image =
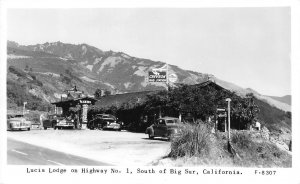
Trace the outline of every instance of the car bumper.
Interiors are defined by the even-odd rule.
[[[74,125],[70,125],[62,124],[58,124],[55,126],[60,127],[74,127]]]
[[[120,127],[114,126],[106,126],[102,128],[105,129],[111,129],[116,130],[120,129]]]
[[[13,126],[15,127],[11,127],[10,130],[14,130],[27,129],[31,127],[29,126]]]

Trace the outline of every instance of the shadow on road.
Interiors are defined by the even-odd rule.
[[[158,137],[160,138],[155,138],[151,139],[147,138],[142,138],[142,139],[147,140],[151,141],[149,140],[155,140],[167,142],[170,142],[170,140],[166,138],[164,138]]]

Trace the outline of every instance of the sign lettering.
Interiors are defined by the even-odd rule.
[[[151,70],[153,71],[149,71],[148,76],[148,82],[167,82],[167,72],[165,71],[159,71]]]

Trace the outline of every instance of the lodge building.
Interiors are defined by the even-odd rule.
[[[166,116],[181,117],[182,114],[178,112],[167,112],[161,113],[161,109],[158,107],[155,109],[146,112],[144,109],[145,105],[144,103],[148,95],[154,94],[160,91],[146,91],[130,93],[119,94],[102,96],[98,101],[94,98],[86,95],[81,91],[77,90],[76,85],[75,87],[67,91],[67,96],[63,98],[59,101],[52,103],[55,107],[55,109],[60,108],[62,109],[62,114],[65,116],[75,115],[77,123],[75,127],[80,128],[85,128],[87,124],[88,120],[92,119],[93,116],[98,113],[108,113],[116,115],[118,119],[128,125],[132,125],[133,131],[135,127],[139,127],[142,129],[148,126],[156,119],[162,116]],[[221,107],[222,110],[216,108],[216,113],[214,117],[209,117],[209,120],[214,119],[216,129],[223,131],[225,131],[228,129],[226,119],[227,121],[227,111],[226,107]],[[203,88],[209,87],[218,90],[222,90],[229,91],[212,81],[208,80],[208,81],[198,84],[192,85],[196,87]],[[110,108],[113,106],[118,109],[116,112],[112,112]],[[142,104],[139,106],[135,106],[133,107],[129,104]],[[98,109],[98,111],[94,109],[90,109],[91,106]],[[232,122],[231,127],[236,125]],[[183,114],[183,116],[190,116],[187,114]],[[237,125],[240,126],[238,122]]]

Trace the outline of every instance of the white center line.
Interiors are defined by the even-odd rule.
[[[28,155],[29,154],[25,153],[12,149],[11,151],[24,155]]]
[[[54,161],[48,160],[46,161],[54,163],[58,165],[64,166],[65,165]]]

